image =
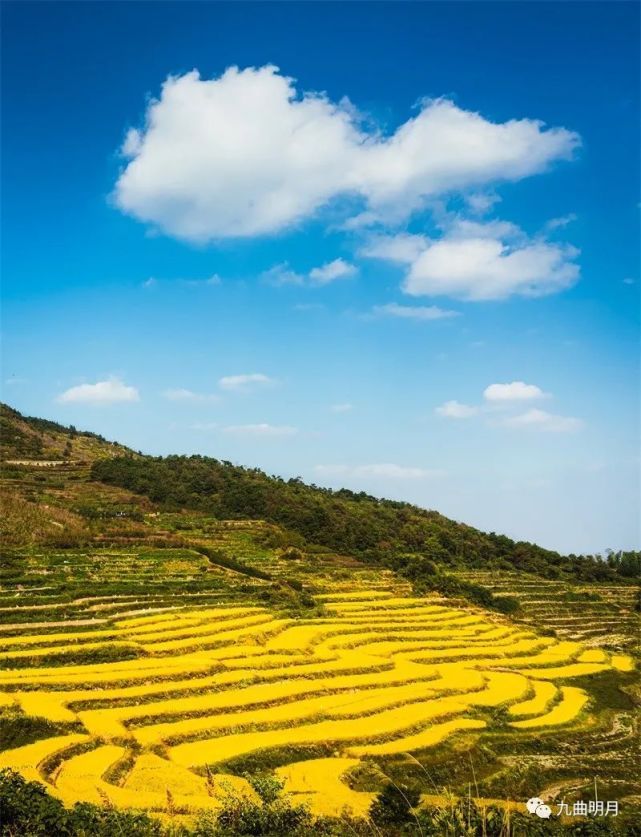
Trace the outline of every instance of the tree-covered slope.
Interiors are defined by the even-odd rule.
[[[531,543],[515,541],[503,535],[485,533],[430,510],[343,489],[336,491],[306,484],[299,479],[286,480],[228,462],[200,456],[146,457],[99,435],[38,418],[25,417],[7,405],[0,405],[0,458],[6,462],[25,460],[66,460],[70,463],[85,463],[86,479],[96,482],[96,494],[108,485],[131,491],[169,509],[193,509],[221,519],[265,520],[286,529],[305,541],[376,564],[391,567],[411,579],[427,582],[436,570],[471,568],[517,569],[553,579],[566,577],[591,581],[639,576],[640,553],[613,553],[606,563],[597,556],[564,556]]]
[[[530,543],[514,541],[502,535],[484,533],[472,527],[453,521],[434,511],[425,510],[407,503],[386,500],[346,490],[334,491],[303,483],[300,479],[285,480],[268,475],[257,469],[249,469],[205,457],[170,456],[165,458],[141,458],[119,457],[94,462],[92,478],[147,496],[155,502],[168,507],[196,509],[220,518],[263,519],[297,533],[306,540],[371,562],[393,567],[412,579],[434,573],[434,566],[515,568],[553,578],[569,575],[589,580],[613,577],[616,570],[596,557],[564,556]]]

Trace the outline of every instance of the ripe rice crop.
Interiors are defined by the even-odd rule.
[[[375,797],[375,793],[354,791],[341,779],[347,771],[359,764],[358,758],[324,758],[292,763],[280,768],[275,772],[284,782],[284,790],[293,796],[294,801],[307,803],[313,813],[322,816],[339,816],[344,812],[357,817],[366,817],[372,801]]]
[[[46,760],[67,749],[90,740],[89,736],[82,734],[72,734],[47,739],[0,753],[0,769],[10,768],[20,772],[28,781],[42,781],[41,766]]]
[[[576,718],[589,701],[589,697],[582,689],[567,686],[561,688],[561,701],[545,714],[525,720],[511,722],[511,726],[520,729],[525,729],[559,725],[568,723]]]
[[[463,718],[432,725],[418,733],[401,737],[381,744],[371,744],[349,748],[348,752],[355,756],[362,757],[397,754],[425,749],[441,742],[456,732],[463,730],[482,729],[487,725],[484,721],[467,718]]]
[[[510,706],[509,713],[514,716],[536,715],[543,714],[550,703],[558,695],[558,689],[553,683],[544,681],[531,681],[531,685],[534,692],[533,697]]]
[[[208,780],[151,753],[144,753],[137,758],[134,766],[124,782],[124,788],[133,793],[145,792],[152,788],[158,789],[166,796],[167,790],[175,797],[213,797],[218,800],[222,800],[226,794],[240,795],[254,800],[257,796],[247,781],[240,777],[228,774],[213,774]]]
[[[226,793],[253,795],[247,781],[217,771],[204,778],[191,768],[223,769],[226,760],[246,756],[258,757],[272,749],[312,746],[331,747],[335,756],[292,762],[277,769],[288,791],[320,813],[366,815],[373,794],[350,790],[343,776],[361,760],[429,749],[456,735],[481,735],[494,724],[489,710],[505,708],[513,733],[579,722],[590,698],[583,689],[557,684],[558,680],[616,669],[626,671],[634,667],[630,657],[584,646],[577,641],[538,636],[534,629],[445,602],[362,588],[323,595],[325,616],[295,620],[262,607],[198,604],[150,611],[152,598],[136,609],[128,599],[128,616],[115,614],[82,632],[73,621],[47,633],[45,622],[6,637],[5,663],[25,666],[0,672],[0,705],[16,704],[29,716],[82,725],[85,732],[52,738],[0,753],[0,767],[13,767],[28,778],[41,780],[66,803],[87,801],[162,812],[215,808]],[[100,650],[136,648],[140,658],[83,664],[64,664],[69,652]],[[114,600],[86,599],[83,607],[110,607]],[[53,655],[61,665],[38,666],[39,660]],[[120,784],[108,780],[115,768]]]

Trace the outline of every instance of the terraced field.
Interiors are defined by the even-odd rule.
[[[636,670],[638,627],[633,586],[576,586],[515,573],[474,571],[458,575],[521,600],[521,610],[512,619],[437,595],[415,597],[409,582],[387,570],[307,544],[287,557],[290,534],[262,521],[225,521],[194,512],[161,510],[125,490],[90,482],[86,465],[72,463],[59,467],[10,466],[0,482],[0,489],[37,508],[38,540],[21,542],[6,551],[0,573],[0,763],[41,782],[68,805],[80,800],[189,820],[197,811],[217,810],[228,795],[257,798],[245,775],[274,769],[293,799],[307,803],[316,814],[366,816],[372,800],[389,779],[412,787],[430,804],[440,804],[449,792],[466,796],[472,783],[481,800],[524,800],[534,792],[552,799],[587,797],[598,765],[599,789],[625,806],[640,806]],[[58,529],[74,534],[75,544],[54,539]]]
[[[538,635],[532,629],[436,598],[414,598],[379,584],[316,594],[322,609],[310,618],[293,618],[259,604],[235,603],[228,589],[201,589],[181,594],[179,604],[154,587],[156,573],[147,572],[144,555],[137,560],[148,594],[76,597],[67,602],[47,601],[46,573],[39,588],[31,587],[25,603],[15,604],[15,591],[4,585],[0,699],[5,710],[48,721],[59,734],[0,753],[0,765],[45,782],[52,793],[70,804],[80,800],[175,813],[218,807],[226,793],[253,795],[250,784],[238,775],[252,760],[276,766],[288,790],[320,812],[335,813],[342,807],[363,816],[373,793],[351,788],[344,778],[364,761],[424,753],[450,740],[500,729],[514,740],[535,732],[586,728],[592,724],[590,691],[571,683],[603,672],[629,672],[634,662],[625,654],[587,648],[579,642]],[[167,579],[185,582],[197,575],[198,566],[175,555],[166,557]],[[106,573],[102,557],[78,556],[72,575]],[[121,577],[125,570],[114,553],[105,580]],[[69,559],[52,555],[49,567],[58,574]],[[34,556],[35,565],[43,566],[43,556]]]
[[[517,598],[521,606],[518,618],[526,624],[553,630],[560,637],[580,642],[593,647],[638,651],[640,639],[639,612],[636,608],[640,593],[639,587],[634,585],[593,584],[589,585],[571,585],[566,581],[548,580],[511,572],[495,572],[472,571],[456,575],[480,585],[499,595],[506,594]]]

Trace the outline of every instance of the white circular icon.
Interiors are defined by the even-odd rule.
[[[540,805],[543,805],[543,800],[537,797],[533,797],[528,800],[526,804],[527,809],[529,813],[533,814]]]
[[[536,815],[542,818],[548,819],[551,815],[551,808],[546,804],[540,804],[535,810]]]

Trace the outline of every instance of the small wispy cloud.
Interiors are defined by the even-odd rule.
[[[198,393],[188,389],[182,388],[176,388],[163,391],[162,395],[165,399],[176,402],[215,402],[220,401],[220,397],[216,394],[208,394]]]
[[[555,415],[539,409],[533,408],[524,413],[506,418],[500,423],[504,426],[514,428],[527,428],[544,432],[551,432],[555,433],[572,432],[579,430],[583,425],[582,420],[575,417]]]
[[[341,258],[337,259],[312,269],[309,274],[309,279],[313,284],[322,285],[329,284],[337,280],[344,279],[354,276],[358,271],[357,267]]]
[[[488,425],[515,428],[529,428],[546,432],[572,432],[583,426],[583,421],[576,417],[556,415],[538,408],[532,408],[524,412],[516,412],[530,402],[551,397],[550,393],[544,392],[540,387],[520,381],[514,381],[510,383],[497,383],[489,385],[483,392],[483,402],[479,405],[470,405],[451,400],[435,408],[435,413],[441,417],[458,420],[471,418],[478,415],[485,415],[489,420]],[[496,419],[497,411],[500,418]]]
[[[402,264],[412,264],[428,246],[430,242],[424,236],[406,233],[401,233],[394,235],[380,235],[371,237],[357,252],[360,257],[381,259]]]
[[[577,216],[574,212],[569,214],[551,219],[545,224],[545,229],[549,231],[566,227],[573,222],[577,220]]]
[[[305,277],[301,274],[291,269],[287,262],[282,262],[271,267],[261,273],[259,278],[266,284],[278,287],[290,285],[299,286],[305,284]]]
[[[460,312],[453,310],[443,309],[435,305],[429,306],[412,306],[402,305],[395,303],[391,303],[383,305],[374,306],[371,314],[375,317],[392,317],[424,322],[450,318],[460,316]]]
[[[245,392],[274,385],[277,381],[264,373],[250,373],[248,374],[243,374],[224,376],[219,379],[218,384],[221,389],[229,391],[240,391]]]
[[[500,196],[495,193],[472,193],[465,196],[465,201],[470,212],[476,215],[481,215],[487,212],[497,203],[501,201]]]
[[[349,278],[357,274],[358,268],[353,264],[348,262],[341,258],[336,259],[313,268],[306,274],[298,272],[292,269],[287,261],[273,266],[259,275],[264,283],[274,286],[324,286],[339,280]]]
[[[135,402],[140,400],[139,392],[135,387],[126,385],[118,377],[112,377],[105,381],[100,381],[93,384],[83,384],[72,387],[60,394],[56,400],[60,403],[74,403],[96,405],[107,405],[126,402]]]
[[[483,396],[486,401],[493,402],[503,402],[526,401],[546,398],[550,396],[534,384],[526,384],[524,381],[516,381],[509,383],[497,383],[489,385],[484,391]]]
[[[353,410],[353,405],[350,403],[338,403],[330,406],[330,411],[338,414],[345,413],[349,412]]]
[[[478,414],[480,410],[478,406],[467,405],[454,400],[450,400],[435,408],[435,413],[442,417],[456,419],[464,419],[472,417]]]
[[[206,278],[201,279],[195,278],[178,278],[166,280],[162,279],[163,285],[172,284],[177,284],[189,287],[197,287],[218,286],[222,284],[222,279],[218,274],[214,274]],[[151,277],[141,283],[143,288],[150,288],[158,286],[161,281],[154,277]]]

